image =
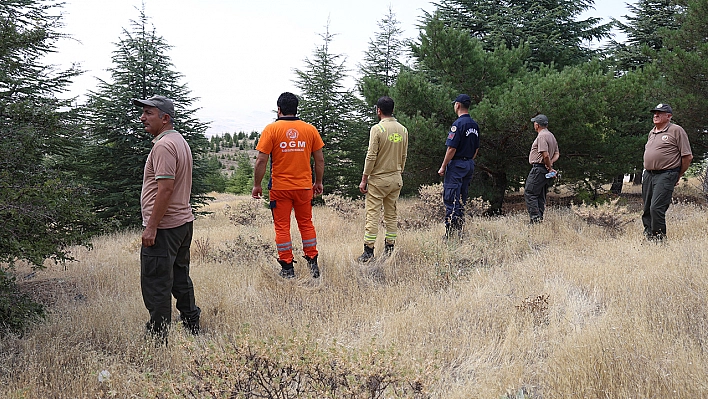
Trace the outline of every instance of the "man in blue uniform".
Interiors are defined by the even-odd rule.
[[[443,198],[446,209],[445,223],[446,227],[446,237],[450,237],[452,233],[461,234],[464,221],[464,208],[468,195],[468,187],[473,174],[475,164],[474,160],[478,154],[479,144],[479,126],[471,117],[468,110],[472,100],[467,94],[459,94],[453,103],[458,118],[451,127],[446,140],[447,150],[442,164],[438,172],[439,176],[444,176],[443,191]]]

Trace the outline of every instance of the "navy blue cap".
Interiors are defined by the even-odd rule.
[[[670,105],[661,103],[662,104],[659,104],[650,111],[653,112],[657,112],[655,111],[670,113],[668,114],[673,114],[672,109]]]
[[[466,94],[459,94],[453,102],[453,103],[458,102],[469,105],[471,102],[471,97]]]

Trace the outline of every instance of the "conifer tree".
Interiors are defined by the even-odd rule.
[[[403,65],[401,59],[404,53],[405,41],[401,39],[402,31],[400,23],[396,18],[392,9],[389,5],[388,14],[378,22],[379,31],[376,32],[374,38],[369,41],[368,49],[364,54],[363,62],[358,66],[362,76],[358,84],[358,89],[369,106],[373,106],[381,96],[390,95],[390,89],[394,84]]]
[[[546,65],[554,65],[557,69],[586,62],[597,53],[589,46],[589,42],[609,37],[611,24],[600,24],[601,18],[579,19],[580,15],[592,7],[595,0],[441,0],[435,14],[426,13],[425,21],[436,18],[442,19],[447,26],[460,28],[468,32],[471,36],[481,39],[485,49],[490,51],[503,45],[511,49],[526,44],[531,50],[530,65],[536,68]]]
[[[658,51],[664,47],[664,38],[668,30],[676,30],[679,26],[678,15],[684,11],[684,7],[676,4],[675,0],[639,0],[634,4],[626,5],[632,13],[624,16],[627,22],[626,24],[616,19],[612,20],[626,36],[626,40],[622,42],[612,41],[610,47],[617,68],[620,72],[637,69],[656,60]]]
[[[206,185],[208,175],[218,172],[207,159],[209,143],[204,134],[208,126],[195,117],[196,109],[192,107],[195,101],[186,85],[180,82],[183,77],[174,67],[167,53],[171,49],[165,39],[157,34],[149,23],[143,7],[139,12],[139,19],[131,21],[131,30],[125,29],[112,56],[113,66],[109,70],[111,77],[109,81],[99,80],[97,90],[89,93],[86,108],[88,119],[88,142],[84,170],[88,180],[96,190],[96,211],[100,217],[111,222],[115,228],[141,225],[140,198],[143,170],[146,158],[152,146],[152,136],[145,131],[139,119],[142,110],[131,104],[134,98],[145,99],[157,94],[173,99],[175,106],[174,128],[183,135],[191,147],[194,161],[192,195],[192,204],[198,206],[206,202],[208,198],[205,194],[213,189]]]
[[[330,45],[334,37],[327,24],[325,33],[320,35],[324,42],[315,49],[312,59],[305,58],[306,69],[302,70],[296,69],[295,85],[301,91],[298,115],[301,119],[314,125],[318,130],[325,144],[324,153],[326,163],[324,181],[325,193],[340,193],[348,195],[357,195],[368,141],[368,129],[360,112],[364,107],[362,101],[355,96],[353,91],[344,87],[344,81],[347,77],[347,70],[344,64],[343,55],[331,53]]]
[[[55,50],[55,42],[64,36],[57,31],[61,26],[61,16],[53,13],[56,5],[38,0],[0,0],[0,218],[3,226],[0,230],[0,263],[24,259],[41,268],[46,258],[62,261],[70,258],[68,246],[87,243],[90,234],[95,228],[83,187],[75,183],[72,176],[59,167],[61,160],[75,156],[81,127],[76,112],[71,109],[71,100],[60,100],[57,95],[65,91],[72,78],[81,73],[74,67],[59,72],[52,66],[44,64],[42,58]]]

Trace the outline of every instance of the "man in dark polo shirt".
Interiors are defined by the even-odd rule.
[[[468,195],[468,187],[472,177],[475,165],[474,160],[478,153],[480,143],[479,136],[479,126],[471,117],[468,111],[472,100],[467,94],[459,94],[453,103],[454,109],[458,116],[448,132],[446,143],[447,148],[446,153],[438,174],[444,177],[443,190],[443,199],[446,209],[445,223],[446,227],[446,238],[450,237],[453,232],[460,236],[464,222],[464,208]]]
[[[661,241],[666,235],[665,215],[670,204],[674,188],[690,165],[693,158],[688,136],[681,126],[671,123],[672,109],[668,104],[659,104],[652,110],[654,127],[649,134],[644,154],[644,170],[642,180],[642,196],[644,204],[644,211],[642,217],[645,235],[649,241]]]

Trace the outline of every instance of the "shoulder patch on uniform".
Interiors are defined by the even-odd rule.
[[[453,139],[455,137],[455,133],[454,132],[450,132],[448,135],[448,139]]]
[[[455,133],[457,129],[457,128],[454,124],[452,127],[451,125],[450,131],[453,133]]]

